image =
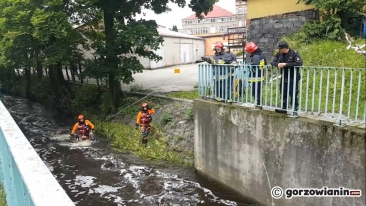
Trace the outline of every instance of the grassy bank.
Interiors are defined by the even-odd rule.
[[[130,151],[144,158],[155,160],[163,160],[188,166],[192,166],[193,162],[193,153],[188,151],[181,150],[181,151],[172,150],[169,145],[166,136],[163,134],[164,126],[173,123],[171,115],[166,112],[159,112],[159,109],[164,105],[170,104],[175,105],[170,100],[153,97],[148,97],[140,101],[139,102],[140,97],[132,97],[124,98],[123,104],[119,109],[118,114],[108,116],[107,119],[113,119],[110,121],[94,120],[97,126],[97,132],[111,140],[112,146],[119,151]],[[135,129],[134,125],[135,123],[137,113],[139,110],[142,101],[146,101],[157,112],[153,116],[152,129],[149,138],[149,143],[150,147],[148,150],[141,145],[141,134],[139,130]]]
[[[1,184],[0,187],[0,206],[7,206],[6,195],[4,190]]]
[[[107,138],[111,140],[113,147],[117,150],[121,152],[131,151],[135,154],[141,157],[152,160],[158,160],[169,161],[173,163],[181,164],[187,166],[193,166],[193,153],[186,151],[179,152],[170,150],[168,144],[167,140],[166,140],[156,124],[152,124],[152,129],[151,133],[149,137],[149,143],[150,148],[146,149],[141,144],[141,135],[140,131],[131,126],[125,124],[113,122],[107,122],[95,121],[97,128],[97,132],[107,136]]]
[[[174,98],[178,98],[192,100],[199,98],[201,97],[198,95],[198,91],[196,89],[192,91],[183,91],[168,93],[166,96]]]

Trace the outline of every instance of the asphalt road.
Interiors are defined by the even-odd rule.
[[[186,65],[178,65],[159,69],[151,70],[144,70],[143,73],[137,73],[133,75],[135,81],[129,85],[123,85],[121,89],[129,91],[128,90],[136,88],[141,88],[154,91],[161,92],[184,91],[189,91],[194,89],[194,87],[198,82],[198,64],[190,64]],[[181,73],[174,73],[175,69],[179,69]]]

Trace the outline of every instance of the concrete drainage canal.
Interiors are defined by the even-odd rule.
[[[147,161],[130,154],[120,154],[110,150],[106,142],[102,140],[92,144],[87,141],[79,143],[69,141],[69,131],[74,122],[73,118],[69,119],[37,103],[31,102],[25,99],[16,97],[4,97],[4,103],[27,138],[58,181],[76,205],[101,205],[105,206],[110,205],[210,205],[254,205],[245,200],[239,198],[207,180],[195,174],[192,168],[184,168],[169,164]]]

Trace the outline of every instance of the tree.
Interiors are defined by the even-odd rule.
[[[20,68],[24,71],[26,79],[26,96],[31,99],[31,84],[32,80],[31,73],[32,68],[36,68],[38,74],[38,78],[42,78],[43,74],[43,68],[48,68],[49,79],[54,96],[55,103],[59,106],[63,99],[63,95],[65,92],[65,82],[62,70],[62,64],[67,63],[68,56],[78,49],[76,45],[82,44],[81,37],[78,33],[74,31],[69,20],[70,11],[69,10],[69,2],[60,0],[48,1],[45,2],[36,0],[22,1],[4,0],[0,2],[0,54],[2,52],[1,65],[6,68]]]
[[[171,30],[177,32],[178,32],[177,26],[175,25],[174,24]]]
[[[366,9],[365,0],[353,0],[349,1],[339,0],[326,1],[322,0],[298,0],[297,4],[302,3],[306,5],[311,5],[315,6],[315,9],[319,11],[320,17],[321,15],[324,21],[315,21],[304,25],[303,31],[302,35],[303,39],[310,41],[313,39],[338,39],[342,36],[344,36],[341,26],[341,15],[345,13],[364,13]]]
[[[125,55],[132,52],[139,56],[147,57],[156,61],[162,59],[151,50],[156,50],[163,41],[158,35],[156,22],[152,21],[138,20],[134,19],[135,15],[141,13],[142,8],[153,10],[157,15],[170,10],[167,4],[169,0],[132,0],[128,1],[108,0],[75,0],[81,10],[98,9],[103,15],[101,19],[104,24],[104,43],[94,44],[97,55],[100,63],[101,60],[104,67],[103,72],[108,75],[109,83],[109,91],[111,99],[112,111],[115,112],[120,103],[122,95],[120,81],[127,83],[133,80],[132,74],[142,71],[142,66],[136,56]],[[214,4],[219,0],[191,0],[189,6],[201,20],[203,17],[202,13],[206,14],[212,10]],[[186,0],[170,0],[170,2],[176,3],[180,8],[186,5]],[[98,15],[94,15],[94,18],[99,20]],[[94,26],[99,22],[96,20]],[[149,46],[150,50],[145,49]]]
[[[157,14],[169,11],[168,2],[176,3],[181,7],[186,6],[186,0],[132,0],[128,1],[112,0],[55,0],[47,1],[31,0],[25,1],[3,0],[0,3],[0,74],[15,75],[13,68],[22,68],[25,72],[27,87],[27,95],[31,96],[32,69],[36,68],[39,78],[43,78],[43,68],[47,71],[54,98],[61,105],[63,101],[68,101],[64,94],[69,91],[63,73],[62,66],[69,65],[74,71],[76,62],[82,61],[83,54],[82,49],[94,49],[95,60],[87,61],[85,73],[98,78],[108,78],[112,112],[116,111],[120,103],[122,95],[120,82],[128,83],[133,81],[133,74],[143,70],[137,56],[146,57],[152,60],[158,61],[162,58],[152,51],[157,50],[163,42],[157,31],[157,25],[155,21],[148,21],[140,19],[135,19],[136,14],[140,14],[143,8],[152,10]],[[218,0],[191,0],[189,6],[200,19],[210,11]],[[84,25],[78,29],[73,28],[73,24]],[[2,79],[2,86],[5,84]]]

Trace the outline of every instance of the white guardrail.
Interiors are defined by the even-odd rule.
[[[0,180],[6,194],[7,206],[71,206],[75,205],[54,177],[22,132],[2,102],[0,100],[0,144],[1,148],[0,153]]]

